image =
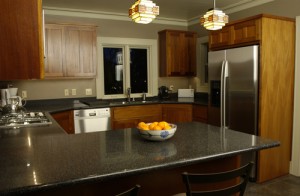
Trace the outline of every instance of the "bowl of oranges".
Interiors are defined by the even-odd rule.
[[[162,141],[166,140],[170,138],[175,134],[177,127],[175,124],[173,124],[163,121],[159,121],[161,122],[156,122],[148,123],[142,122],[138,123],[138,128],[140,136],[148,140],[155,141]]]

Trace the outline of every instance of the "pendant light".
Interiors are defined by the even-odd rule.
[[[224,27],[227,22],[228,24],[228,15],[227,15],[221,10],[215,7],[215,0],[214,1],[214,8],[209,10],[208,11],[205,15],[201,17],[200,21],[201,25],[202,25],[208,30],[217,30],[222,29],[223,25]]]
[[[151,22],[155,19],[158,14],[159,16],[159,6],[158,6],[150,0],[136,0],[136,1],[131,7],[129,10],[129,16],[134,22],[138,23],[147,24]]]

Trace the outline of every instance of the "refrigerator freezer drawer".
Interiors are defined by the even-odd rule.
[[[194,89],[178,89],[178,97],[194,97]]]

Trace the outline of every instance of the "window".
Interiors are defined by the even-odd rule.
[[[99,56],[98,69],[99,71],[96,82],[97,92],[97,98],[105,99],[118,98],[125,98],[126,96],[127,88],[131,88],[131,97],[140,97],[144,92],[149,96],[153,96],[157,91],[157,40],[136,39],[116,38],[98,38],[98,52]]]

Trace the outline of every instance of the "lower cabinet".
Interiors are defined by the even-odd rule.
[[[162,105],[159,104],[155,105],[145,105],[131,106],[119,107],[115,107],[111,109],[111,125],[112,129],[119,129],[136,127],[138,123],[142,121],[146,123],[148,122],[161,121],[162,119],[161,106]]]
[[[71,110],[67,111],[54,113],[51,114],[52,116],[61,127],[69,134],[74,134],[75,132],[74,125],[74,121],[73,110]]]
[[[197,105],[193,105],[193,121],[196,121],[206,123],[208,122],[208,110],[207,106]]]
[[[167,122],[173,123],[184,122],[191,122],[193,119],[193,114],[192,109],[193,111],[193,105],[191,104],[162,104],[162,119]]]

